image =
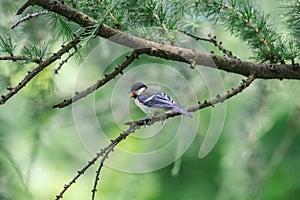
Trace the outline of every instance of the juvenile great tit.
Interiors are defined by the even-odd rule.
[[[177,105],[176,104],[171,97],[160,91],[153,88],[147,87],[144,83],[140,82],[136,82],[132,84],[131,89],[130,88],[131,95],[135,100],[136,105],[141,108],[142,111],[151,117],[149,118],[156,117],[163,115],[168,110],[172,110],[180,113],[188,117],[192,118],[192,115],[187,111]]]

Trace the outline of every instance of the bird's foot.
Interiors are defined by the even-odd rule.
[[[144,118],[140,119],[143,121],[144,125],[145,128],[150,121],[152,119],[149,117]]]
[[[164,121],[163,117],[160,117],[161,125],[163,125],[163,121]]]
[[[145,128],[148,124],[149,126],[150,121],[151,123],[152,117],[144,117],[146,118],[142,118],[141,121],[143,121],[144,125]],[[163,123],[165,119],[163,116],[159,116],[161,117],[157,117],[159,118],[162,125],[163,125]],[[156,121],[155,118],[154,121]]]

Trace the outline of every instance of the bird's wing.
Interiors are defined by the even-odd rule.
[[[159,93],[149,96],[144,95],[140,95],[138,99],[139,99],[140,102],[147,106],[153,107],[166,108],[172,108],[177,105],[176,104],[172,99],[172,98],[167,95],[163,93]]]

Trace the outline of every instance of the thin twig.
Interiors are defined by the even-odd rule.
[[[19,19],[12,25],[11,29],[13,29],[19,25],[19,24],[29,20],[33,18],[35,18],[41,15],[48,13],[47,11],[41,11],[43,12],[39,12],[31,14],[27,14],[26,16]]]
[[[39,64],[44,61],[40,60],[42,59],[33,59],[23,56],[17,56],[11,55],[13,56],[5,56],[1,57],[0,55],[0,60],[7,60],[7,61],[9,60],[14,62],[17,61],[28,61],[33,62]]]
[[[109,147],[103,156],[101,160],[98,168],[96,172],[96,175],[93,188],[92,191],[92,200],[96,199],[95,198],[95,197],[97,190],[97,185],[100,179],[100,173],[104,165],[105,160],[109,158],[108,157],[109,153],[113,151],[114,147],[119,143],[115,143]],[[126,137],[130,134],[128,133],[124,132],[126,133],[122,133],[126,135]]]
[[[191,34],[187,32],[182,30],[177,30],[180,32],[196,40],[196,41],[199,40],[210,42],[210,39],[199,37]]]
[[[30,1],[26,1],[28,2],[25,2],[17,12],[16,14],[19,15],[23,13],[29,6],[33,6],[32,5]]]
[[[221,96],[219,95],[217,95],[215,99],[213,99],[210,101],[206,101],[202,104],[197,105],[188,109],[189,112],[194,112],[205,107],[211,106],[214,107],[214,105],[218,103],[222,103],[226,100],[240,93],[245,89],[250,86],[250,85],[255,79],[255,78],[252,74],[245,79],[243,79],[239,86],[238,86],[235,88],[233,88],[225,94]]]
[[[137,126],[133,123],[127,130],[121,133],[118,137],[113,140],[111,140],[111,143],[102,149],[96,154],[94,158],[89,161],[88,162],[82,169],[77,172],[76,176],[74,176],[70,182],[64,185],[64,187],[60,193],[56,196],[56,200],[63,198],[63,194],[67,191],[70,186],[75,183],[80,176],[85,173],[87,169],[88,169],[102,156],[103,156],[107,157],[110,152],[112,152],[114,147],[121,142],[121,141],[126,139],[128,135],[135,132],[135,131],[141,127]],[[99,175],[100,173],[100,171],[102,167],[101,167],[99,171]],[[104,160],[106,159],[102,159],[104,164]]]
[[[226,100],[240,93],[245,89],[250,86],[250,85],[255,79],[256,78],[252,75],[251,75],[244,80],[244,78],[238,87],[233,88],[232,89],[222,96],[218,95],[213,99],[209,101],[205,100],[203,103],[199,102],[197,103],[199,104],[190,107],[186,109],[188,112],[195,112],[206,107],[212,106],[213,107],[218,103],[222,103]],[[144,120],[139,120],[130,122],[126,122],[125,125],[130,125],[135,124],[139,126],[144,126],[146,121],[146,125],[151,125],[157,122],[161,122],[161,120],[165,120],[182,114],[177,112],[172,111],[172,112],[167,113],[164,115],[159,117],[155,117],[150,119]]]
[[[120,23],[110,11],[109,15],[110,17],[114,22],[114,27],[119,30],[123,29],[122,28],[121,24]]]
[[[6,60],[17,61],[21,61],[28,60],[23,56],[2,56],[4,57],[0,56],[0,60]]]
[[[154,18],[156,18],[159,23],[159,25],[160,23],[165,33],[168,34],[169,32],[169,31],[166,25],[163,21],[161,21],[159,17],[156,13],[153,12],[152,16],[153,14]],[[169,38],[170,40],[170,44],[171,46],[175,46],[175,42],[173,38]]]
[[[155,17],[153,18],[156,18],[159,23],[160,23],[162,27],[165,32],[166,33],[170,32],[169,31],[166,26],[160,19],[157,14],[153,12],[153,14],[151,14]]]
[[[80,40],[77,36],[76,38],[66,45],[59,50],[46,60],[41,62],[33,71],[28,71],[28,73],[18,85],[14,87],[10,87],[9,91],[10,92],[5,95],[2,95],[0,99],[0,105],[2,105],[3,104],[18,92],[33,78],[51,64],[57,60],[61,58],[61,56],[67,52],[71,49],[75,47],[80,41]]]
[[[221,51],[227,56],[230,58],[237,59],[237,57],[232,54],[232,51],[228,50],[227,49],[223,47],[222,42],[218,42],[216,38],[217,37],[211,34],[209,34],[208,37],[210,38],[210,42],[212,43]]]
[[[180,32],[196,40],[200,40],[212,43],[215,46],[227,56],[230,58],[237,59],[237,57],[232,54],[232,51],[228,50],[227,49],[223,47],[222,42],[218,42],[216,39],[216,36],[214,36],[211,34],[208,35],[209,39],[205,38],[202,38],[191,34],[186,32],[187,31],[177,30]]]
[[[123,70],[131,64],[134,60],[138,58],[138,56],[144,53],[149,51],[149,49],[137,49],[139,50],[134,50],[132,54],[126,58],[126,60],[121,64],[117,67],[116,66],[115,70],[108,74],[105,74],[103,79],[99,80],[91,86],[84,90],[80,92],[76,92],[74,96],[73,97],[53,106],[52,108],[62,108],[71,104],[79,100],[80,99],[85,97],[91,93],[95,91],[104,85],[112,79],[113,79],[119,74],[123,74]]]
[[[78,51],[76,50],[75,50],[71,53],[70,53],[66,59],[62,60],[58,67],[53,71],[55,72],[53,73],[58,74],[58,72],[62,67],[65,63],[67,63],[70,58]]]

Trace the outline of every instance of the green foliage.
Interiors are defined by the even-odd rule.
[[[74,38],[74,36],[73,35],[76,30],[76,28],[79,29],[78,25],[76,25],[73,23],[72,23],[63,17],[55,13],[53,14],[51,13],[48,15],[52,21],[51,23],[55,31],[54,32],[54,38],[57,39],[61,38],[64,40],[70,40]]]
[[[49,40],[48,43],[45,43],[40,45],[30,44],[23,47],[23,52],[22,52],[27,59],[28,57],[28,61],[34,61],[38,60],[39,61],[43,60],[43,58],[47,55],[47,51],[49,46],[49,44],[51,40]]]
[[[180,21],[184,15],[185,5],[182,1],[176,0],[177,1],[166,0],[162,1],[154,0],[139,1],[135,0],[123,1],[100,1],[80,1],[76,2],[76,8],[87,14],[97,20],[98,20],[98,25],[104,23],[115,28],[121,29],[125,31],[133,32],[139,35],[144,35],[148,32],[147,28],[157,28],[152,30],[156,36],[153,40],[156,38],[160,39],[165,38],[169,39],[170,35],[166,34],[162,35],[158,28],[163,28],[168,30],[175,29]]]
[[[288,11],[286,15],[283,16],[286,18],[287,18],[288,25],[292,32],[291,34],[296,38],[296,42],[298,46],[299,49],[300,45],[300,0],[292,1],[290,0],[282,7]]]
[[[0,36],[0,54],[2,50],[2,52],[5,52],[11,55],[12,56],[14,51],[16,47],[16,44],[12,42],[12,41],[11,37],[8,37]]]
[[[84,34],[84,35],[86,38],[85,39],[89,40],[95,37],[97,32],[101,29],[102,26],[106,19],[116,7],[118,4],[119,3],[123,2],[121,1],[122,2],[115,1],[114,3],[108,6],[108,7],[103,14],[103,16],[100,16],[100,17],[95,25],[88,27]]]
[[[265,61],[269,61],[273,63],[277,63],[283,59],[293,59],[297,56],[293,53],[296,51],[295,46],[290,44],[294,40],[290,40],[286,45],[285,39],[279,31],[275,29],[275,25],[270,22],[270,15],[266,15],[259,6],[249,0],[215,0],[211,1],[203,0],[196,0],[195,4],[199,14],[203,13],[209,19],[221,24],[228,31],[232,34],[248,44],[251,48],[255,59],[265,62]],[[286,49],[290,49],[290,51],[286,51]]]
[[[126,1],[123,6],[127,8],[124,14],[128,16],[126,21],[123,22],[126,24],[131,25],[138,27],[142,26],[147,27],[161,27],[163,23],[169,29],[173,29],[177,22],[182,18],[184,14],[184,3],[177,1],[170,1],[164,0],[166,1],[147,0],[142,2],[132,1]],[[132,5],[139,5],[133,8]]]
[[[298,57],[300,56],[299,48],[300,46],[299,40],[295,37],[288,37],[283,40],[284,45],[283,43],[282,47],[284,48],[280,49],[280,54],[281,52],[282,57],[288,60],[293,60]]]
[[[97,19],[101,19],[103,15],[106,11],[106,8],[112,4],[116,3],[118,1],[103,1],[101,2],[97,0],[82,0],[78,1],[75,1],[76,7],[76,9],[82,11],[82,12],[87,14],[93,18],[97,20]]]

